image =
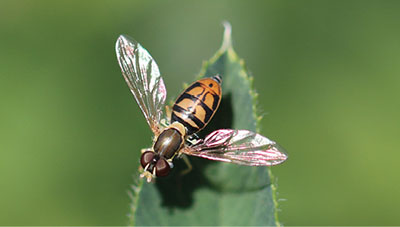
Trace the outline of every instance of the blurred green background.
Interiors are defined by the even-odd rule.
[[[290,158],[285,164],[272,169],[278,180],[280,204],[280,221],[286,225],[399,225],[400,196],[399,165],[400,28],[400,1],[154,1],[9,1],[1,0],[0,8],[0,225],[126,225],[129,206],[127,192],[132,181],[132,174],[137,170],[139,150],[151,144],[151,133],[123,79],[115,56],[114,45],[119,34],[128,34],[144,45],[158,62],[171,98],[176,96],[181,90],[183,82],[192,82],[200,69],[202,61],[211,57],[220,46],[223,29],[221,23],[225,19],[232,23],[235,49],[244,60],[255,79],[255,86],[259,94],[259,106],[264,115],[262,122],[262,133],[277,141],[289,151]]]

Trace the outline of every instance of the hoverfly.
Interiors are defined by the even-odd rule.
[[[164,116],[163,110],[167,92],[157,64],[146,49],[142,47],[139,43],[128,37],[121,35],[116,42],[116,53],[123,76],[145,117],[154,135],[152,148],[142,149],[140,161],[142,172],[141,177],[146,177],[149,183],[153,178],[168,175],[173,165],[173,159],[184,154],[219,161],[251,166],[270,166],[279,164],[287,160],[287,155],[278,146],[275,142],[256,133],[247,130],[221,129],[212,132],[203,139],[193,140],[192,136],[206,126],[216,112],[221,100],[221,77],[217,76],[198,80],[188,87],[178,98],[173,106],[170,120]]]

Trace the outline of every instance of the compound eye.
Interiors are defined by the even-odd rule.
[[[167,161],[163,158],[162,158],[158,160],[155,167],[156,169],[156,176],[158,176],[159,177],[168,175],[170,171],[170,166]]]
[[[140,162],[142,167],[144,168],[154,159],[155,153],[151,151],[147,151],[145,152],[141,155]]]

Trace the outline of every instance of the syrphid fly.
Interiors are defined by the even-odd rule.
[[[142,149],[142,154],[140,160],[142,171],[141,177],[146,177],[148,182],[157,177],[168,175],[173,165],[174,158],[186,155],[195,156],[217,161],[228,162],[241,165],[254,166],[270,166],[280,164],[288,158],[285,152],[273,141],[261,135],[247,130],[229,129],[220,129],[212,132],[203,139],[194,139],[194,135],[207,125],[217,110],[221,100],[221,88],[222,78],[218,75],[196,81],[185,90],[177,99],[172,109],[170,118],[165,117],[163,111],[167,93],[165,86],[158,67],[156,63],[147,50],[142,47],[139,43],[128,37],[122,35],[117,39],[116,50],[118,61],[125,79],[142,112],[154,135],[153,144],[151,148]]]

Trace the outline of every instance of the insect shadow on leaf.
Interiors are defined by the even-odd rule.
[[[204,173],[205,169],[210,165],[217,165],[217,162],[201,158],[193,157],[188,157],[193,168],[190,172],[184,175],[181,174],[184,170],[188,168],[185,162],[181,159],[175,159],[174,168],[170,175],[167,177],[157,179],[156,185],[162,197],[162,205],[171,208],[179,208],[183,209],[191,207],[193,203],[193,193],[198,189],[204,187],[210,188],[211,190],[220,191],[217,187],[208,180]],[[198,134],[200,138],[203,138],[210,133],[217,129],[232,128],[233,122],[233,116],[231,94],[223,94],[220,105],[213,118],[207,126]]]

